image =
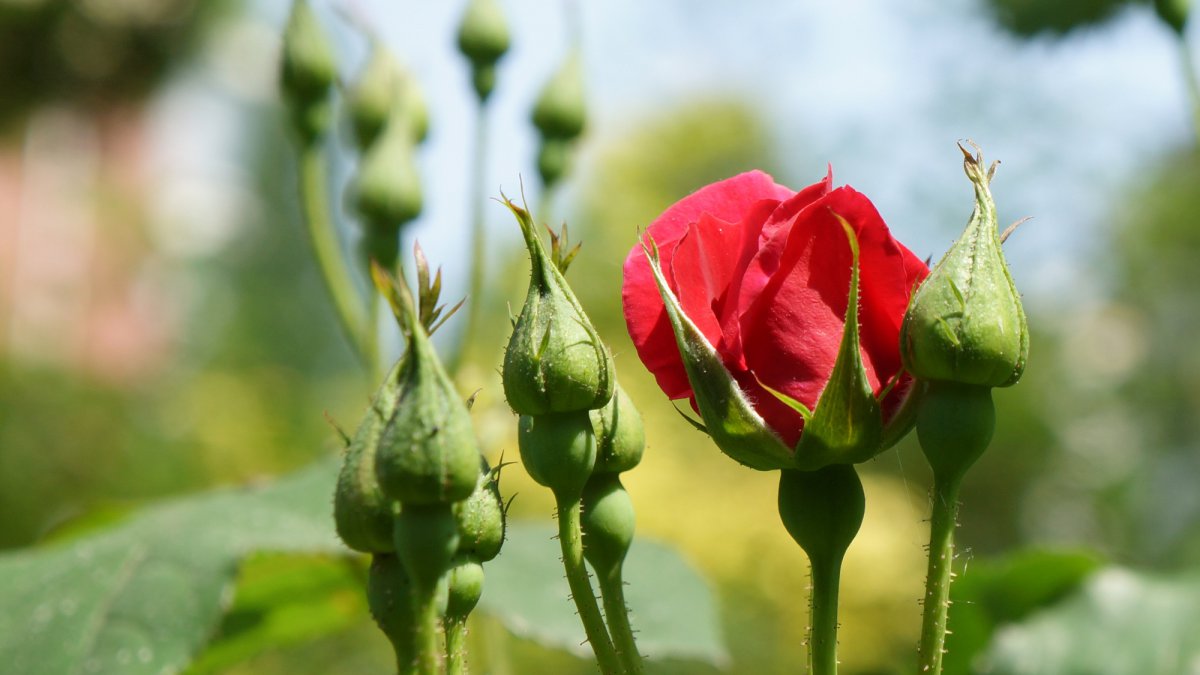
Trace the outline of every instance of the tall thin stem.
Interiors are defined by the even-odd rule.
[[[1190,43],[1185,35],[1180,35],[1177,41],[1179,46],[1180,56],[1182,63],[1185,82],[1189,95],[1194,131],[1197,137],[1197,143],[1200,144],[1200,74],[1197,73],[1197,69],[1190,50]]]
[[[565,572],[578,613],[601,671],[605,675],[619,675],[624,672],[608,633],[594,593],[584,561],[580,516],[580,501],[578,497],[570,500],[556,497],[558,512],[559,538]]]
[[[958,494],[962,477],[946,480],[935,477],[932,500],[929,553],[921,638],[919,648],[919,673],[936,675],[941,674],[948,615],[950,585],[953,576],[954,538],[958,508]]]
[[[624,595],[624,584],[621,566],[616,566],[607,573],[597,570],[598,584],[600,588],[607,624],[619,659],[626,672],[632,675],[640,675],[643,671],[642,658],[635,641],[632,628],[629,622],[628,610]]]
[[[302,209],[314,255],[340,324],[354,351],[365,367],[372,368],[374,359],[372,343],[367,334],[366,312],[356,291],[332,219],[327,197],[327,174],[324,154],[320,142],[311,142],[302,147],[300,161],[300,184]]]
[[[836,675],[837,669],[838,599],[841,567],[842,562],[841,557],[826,556],[811,560],[812,576],[809,657],[810,672],[814,675]]]
[[[484,183],[486,171],[488,140],[488,109],[486,100],[481,100],[477,109],[471,178],[467,193],[471,208],[471,257],[466,324],[455,353],[448,360],[450,372],[456,372],[470,348],[478,327],[482,305],[482,295],[486,277],[486,231],[484,213]]]

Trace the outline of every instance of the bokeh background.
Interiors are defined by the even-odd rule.
[[[342,74],[354,74],[366,55],[368,24],[419,80],[431,107],[431,137],[418,151],[427,208],[405,234],[445,269],[447,299],[466,293],[469,212],[473,200],[524,189],[539,204],[530,109],[538,90],[578,39],[586,78],[588,127],[565,184],[538,217],[567,223],[584,246],[568,277],[616,356],[622,382],[646,417],[650,449],[628,480],[643,535],[673,543],[713,584],[733,661],[729,673],[793,672],[803,660],[807,575],[806,560],[777,522],[772,477],[739,468],[683,423],[636,360],[619,312],[620,265],[641,226],[674,201],[706,183],[755,167],[796,188],[817,180],[831,163],[835,179],[870,195],[900,240],[936,260],[965,223],[973,203],[955,142],[969,137],[1002,163],[993,186],[1003,221],[1033,216],[1005,245],[1034,330],[1029,368],[1019,386],[996,393],[1001,424],[994,445],[966,481],[960,538],[964,566],[1026,548],[1083,549],[1114,563],[1167,572],[1200,566],[1200,351],[1193,345],[1200,328],[1200,165],[1192,53],[1146,2],[1110,0],[952,0],[736,3],[502,0],[514,34],[491,106],[487,196],[469,193],[474,98],[453,38],[462,3],[324,0],[313,3],[337,42]],[[0,549],[32,545],[73,524],[117,518],[156,497],[280,474],[337,449],[325,415],[353,427],[372,388],[342,339],[307,247],[297,203],[295,156],[276,86],[280,32],[290,4],[283,0],[0,0]],[[927,471],[911,440],[864,467],[868,519],[846,562],[841,655],[847,673],[890,673],[912,669],[923,584]],[[526,265],[511,216],[488,202],[488,289],[479,299],[485,330],[464,337],[460,317],[438,333],[442,348],[473,347],[458,379],[465,392],[480,391],[474,414],[490,456],[515,453],[515,420],[505,407],[497,373],[509,309],[522,302]],[[245,664],[201,663],[196,672],[258,673],[385,672],[390,656],[355,592],[343,592],[327,608],[336,617],[304,640],[249,655]],[[591,672],[588,665],[483,627],[491,672]],[[504,474],[515,516],[549,519],[552,501],[515,467]],[[336,144],[335,202],[354,157]],[[353,218],[343,210],[347,246],[359,236]]]

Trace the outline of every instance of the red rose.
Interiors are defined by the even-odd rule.
[[[668,208],[647,230],[641,243],[657,245],[664,279],[687,316],[711,344],[755,410],[789,447],[796,447],[804,424],[804,418],[761,386],[759,382],[814,409],[833,369],[843,332],[853,259],[840,216],[854,229],[860,250],[860,350],[869,383],[877,397],[901,368],[899,329],[913,288],[930,272],[925,264],[891,235],[886,225],[867,197],[847,186],[832,189],[832,175],[796,193],[777,184],[766,174],[755,170],[705,187]],[[695,398],[647,257],[640,242],[630,253],[624,265],[623,304],[628,328],[639,356],[670,399]],[[908,385],[906,376],[881,403],[884,421],[896,410]]]

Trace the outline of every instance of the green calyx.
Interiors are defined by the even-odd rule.
[[[482,594],[484,582],[484,571],[482,566],[478,561],[467,558],[459,558],[451,568],[448,577],[448,600],[445,615],[446,622],[464,622],[476,606]]]
[[[790,535],[816,565],[818,561],[840,561],[861,526],[865,511],[865,498],[861,482],[853,466],[845,464],[833,464],[815,471],[785,470],[780,472],[778,507],[782,522]]]
[[[521,415],[518,427],[518,440],[522,464],[535,482],[550,489],[559,500],[572,501],[578,499],[593,470],[596,459],[596,441],[589,415],[584,411],[563,413],[551,413],[535,416]]]
[[[583,131],[586,119],[583,86],[582,61],[578,50],[573,50],[544,86],[535,104],[532,116],[533,123],[545,139],[571,140],[577,138]]]
[[[582,493],[581,527],[583,536],[585,558],[599,574],[606,575],[621,567],[634,537],[635,529],[635,518],[633,505],[628,493],[622,485],[618,473],[594,473],[588,481]]]
[[[377,41],[373,41],[371,53],[362,71],[347,92],[347,105],[358,147],[362,151],[367,151],[395,116],[407,126],[413,143],[421,143],[428,133],[428,114],[424,99],[415,80],[405,72],[389,51]]]
[[[642,457],[645,445],[645,434],[641,415],[618,382],[611,400],[604,406],[591,411],[590,416],[596,438],[597,452],[594,473],[618,473],[627,471],[637,466]]]
[[[488,469],[486,462],[482,460],[482,472],[474,492],[465,500],[454,505],[459,532],[459,553],[485,563],[499,554],[505,535],[505,510],[498,487],[499,477],[499,469]]]
[[[527,211],[506,200],[506,204],[516,217],[523,233],[532,264],[531,280],[526,299],[505,351],[503,370],[503,387],[509,406],[520,415],[538,415],[590,410],[602,407],[612,398],[616,375],[609,354],[559,269],[548,254]]]
[[[934,473],[935,478],[942,483],[956,485],[988,447],[995,429],[995,411],[990,387],[933,381],[928,383],[917,416],[916,429],[921,448]]]
[[[379,235],[395,234],[403,225],[416,218],[422,210],[423,200],[420,177],[416,164],[412,133],[406,119],[397,111],[393,111],[390,120],[363,157],[352,188],[352,202],[357,212],[372,233]]]
[[[397,380],[399,391],[395,406],[383,430],[376,456],[376,476],[383,494],[407,505],[447,504],[465,499],[474,491],[478,480],[480,454],[468,411],[437,356],[405,286],[398,284],[399,313],[408,342]]]
[[[348,547],[361,552],[384,553],[393,551],[392,525],[393,515],[390,501],[380,489],[375,470],[376,455],[384,426],[395,407],[399,393],[398,377],[403,365],[398,363],[388,375],[376,394],[350,442],[339,474],[334,501],[334,514],[337,533]]]
[[[474,64],[494,64],[509,50],[510,38],[508,26],[502,10],[497,0],[470,0],[460,22],[457,38],[459,50]]]
[[[676,341],[703,423],[701,430],[708,434],[721,451],[743,465],[760,470],[793,468],[793,453],[762,419],[725,366],[716,350],[684,312],[677,298],[668,286],[661,269],[656,245],[651,241],[644,249],[665,307]]]
[[[995,167],[985,169],[981,154],[972,155],[960,146],[965,156],[964,168],[975,188],[976,206],[966,229],[913,295],[901,328],[901,353],[905,368],[916,378],[991,387],[1011,386],[1021,378],[1028,355],[1029,335],[1023,307],[1004,257],[997,228],[996,209],[988,186]]]

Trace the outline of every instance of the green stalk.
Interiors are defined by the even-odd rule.
[[[471,207],[471,256],[466,325],[455,352],[448,361],[449,371],[455,374],[466,356],[478,327],[482,305],[481,297],[486,279],[486,231],[484,215],[484,184],[486,169],[488,138],[487,100],[480,100],[476,117],[471,181],[467,192]]]
[[[320,142],[311,142],[302,147],[300,161],[300,183],[302,210],[317,263],[343,332],[363,365],[371,369],[374,358],[371,342],[367,335],[366,316],[355,288],[337,236],[327,198],[326,165]]]
[[[958,495],[962,477],[946,480],[935,478],[933,491],[928,566],[919,654],[918,673],[936,675],[941,674],[948,614],[950,585],[953,576],[954,538],[958,508]]]
[[[575,605],[600,669],[604,675],[619,675],[624,672],[608,633],[594,593],[584,561],[580,516],[580,500],[578,496],[570,500],[556,496],[558,512],[559,538],[564,567]]]
[[[598,570],[597,576],[608,626],[619,659],[626,673],[633,675],[640,675],[643,671],[642,658],[635,641],[628,615],[628,610],[623,591],[624,585],[621,566],[616,566],[607,574]]]
[[[809,647],[809,662],[810,672],[814,675],[837,675],[837,661],[838,601],[842,556],[821,556],[811,560],[812,574],[811,607],[811,623]]]
[[[400,668],[400,675],[439,675],[442,671],[439,644],[439,617],[436,600],[437,596],[436,586],[429,589],[414,588],[415,615],[415,655],[406,668]]]
[[[466,622],[458,620],[448,620],[445,624],[446,650],[446,669],[447,675],[465,675],[467,671],[465,659],[467,649],[466,644]]]
[[[1179,46],[1185,82],[1189,95],[1191,105],[1194,130],[1196,134],[1198,143],[1200,143],[1200,80],[1190,49],[1190,44],[1185,35],[1180,35],[1177,42]]]

